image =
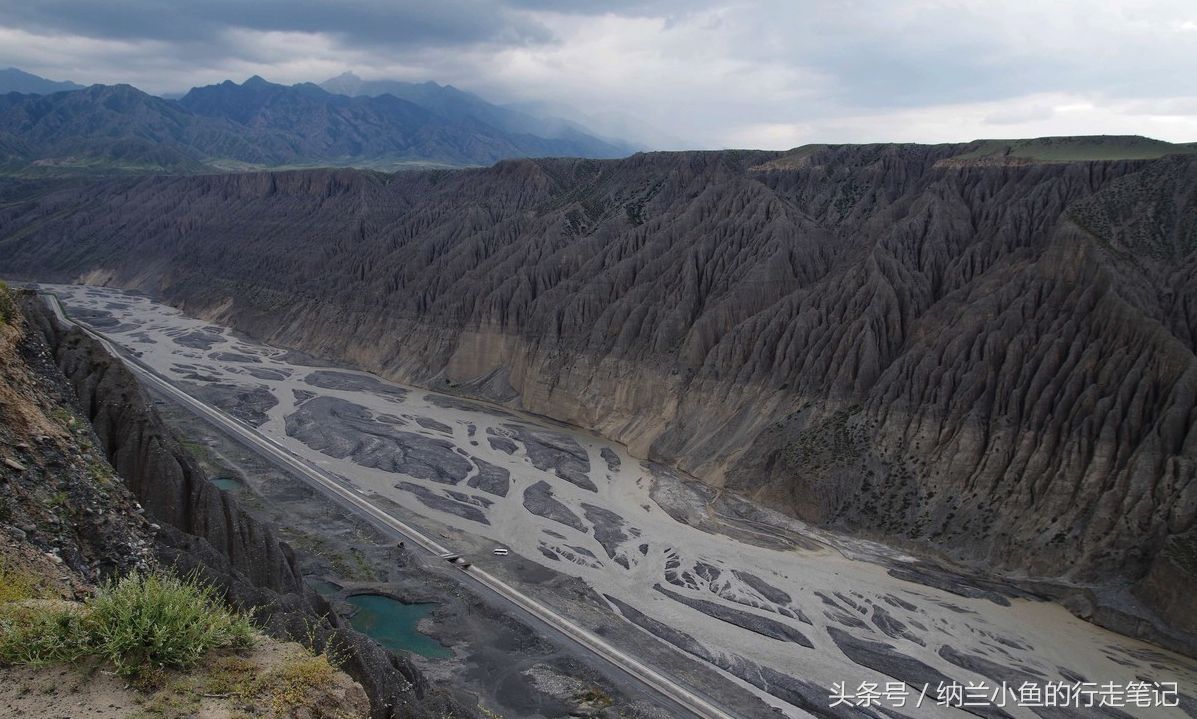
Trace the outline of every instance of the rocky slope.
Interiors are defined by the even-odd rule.
[[[23,612],[62,610],[82,616],[99,583],[134,571],[149,573],[161,568],[160,528],[113,470],[97,434],[74,408],[74,397],[39,336],[12,304],[7,288],[0,285],[0,606],[7,621]],[[153,714],[167,717],[236,715],[249,700],[273,716],[366,717],[370,707],[360,685],[296,643],[284,643],[256,633],[253,649],[238,655],[229,651],[210,654],[200,667],[158,673],[134,688],[129,680],[89,658],[68,665],[0,666],[0,715],[28,717],[88,716],[115,719]],[[230,697],[230,684],[242,691],[241,697]]]
[[[1137,590],[1176,623],[1191,621],[1193,523],[1197,514],[1197,160],[1163,151],[1133,137],[975,144],[808,147],[788,153],[649,153],[620,161],[550,160],[503,162],[489,169],[387,176],[336,171],[125,181],[68,189],[13,203],[0,213],[3,272],[41,279],[73,279],[153,290],[186,309],[278,343],[349,361],[392,378],[504,401],[625,441],[631,449],[815,522],[931,548],[1000,571],[1095,582],[1142,581]]]
[[[162,423],[130,373],[85,334],[59,325],[40,300],[28,295],[10,323],[0,327],[0,399],[4,494],[0,522],[19,551],[12,551],[30,571],[67,596],[94,582],[143,566],[168,566],[184,574],[194,572],[221,590],[231,604],[247,609],[276,637],[313,642],[317,648],[331,647],[343,660],[343,667],[369,694],[372,717],[471,716],[451,699],[432,689],[414,667],[351,629],[302,581],[293,550],[276,538],[272,529],[244,513],[228,495],[219,491]]]
[[[6,575],[14,572],[38,578],[44,593],[72,600],[80,598],[94,585],[114,575],[150,568],[154,560],[152,548],[155,530],[134,497],[116,478],[90,426],[73,412],[70,392],[55,379],[61,376],[42,346],[26,342],[23,317],[10,302],[7,288],[0,286],[0,567]]]

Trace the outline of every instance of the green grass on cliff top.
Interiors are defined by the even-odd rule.
[[[1176,144],[1141,136],[1067,136],[1006,140],[1001,139],[979,140],[971,144],[973,148],[953,157],[954,160],[1013,158],[1045,162],[1063,162],[1109,160],[1139,160],[1154,159],[1173,154],[1197,154],[1197,143]]]
[[[147,672],[195,666],[210,650],[249,647],[255,635],[248,618],[224,607],[214,589],[192,578],[179,578],[169,574],[132,574],[104,586],[81,605],[59,602],[31,605],[14,600],[0,605],[0,665],[45,666],[93,658],[108,662],[120,677],[136,678]],[[23,592],[10,599],[21,600]]]
[[[1197,143],[1176,144],[1141,136],[1119,136],[1096,135],[1092,136],[1067,136],[1024,139],[987,139],[964,143],[955,143],[962,151],[948,159],[955,161],[1000,162],[1005,159],[1047,163],[1123,160],[1150,160],[1177,154],[1197,154]],[[795,148],[770,161],[757,166],[757,170],[784,169],[801,166],[802,161],[821,150],[838,145],[810,144]],[[900,146],[906,143],[880,143],[874,147]]]

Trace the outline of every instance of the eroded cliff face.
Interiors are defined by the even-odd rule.
[[[186,576],[195,573],[221,590],[230,602],[248,611],[276,637],[315,643],[317,650],[329,647],[344,660],[341,668],[360,683],[370,698],[372,718],[471,716],[450,697],[432,688],[407,659],[400,658],[350,628],[319,595],[305,585],[292,550],[269,527],[243,511],[231,497],[209,482],[196,462],[164,424],[129,370],[83,331],[62,326],[39,298],[30,295],[23,301],[24,328],[22,350],[27,357],[42,359],[42,380],[64,404],[73,405],[91,425],[87,434],[96,438],[113,483],[120,482],[120,491],[136,500],[138,508],[81,515],[70,520],[77,533],[88,536],[90,524],[98,524],[108,533],[131,522],[140,532],[131,532],[138,551]],[[133,553],[111,561],[130,563],[143,560]],[[152,532],[145,531],[152,519]]]
[[[129,181],[68,190],[12,205],[0,215],[7,272],[45,279],[78,279],[154,291],[195,314],[219,320],[269,341],[356,364],[394,379],[510,402],[625,442],[639,455],[670,463],[807,519],[901,541],[928,543],[957,557],[1002,570],[1091,581],[1141,578],[1171,537],[1192,537],[1197,508],[1197,161],[1178,157],[1149,161],[979,163],[958,160],[969,145],[811,147],[790,154],[741,152],[648,154],[611,162],[556,160],[505,162],[485,170],[387,175],[328,171]]]
[[[36,580],[46,596],[71,600],[82,599],[99,583],[133,571],[144,571],[153,566],[155,529],[130,491],[115,476],[91,427],[71,410],[73,397],[45,346],[33,339],[9,288],[0,283],[0,576],[0,591],[8,602],[17,593],[7,582],[21,583],[21,577]]]

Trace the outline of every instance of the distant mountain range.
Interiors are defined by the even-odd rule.
[[[468,117],[508,132],[554,139],[568,140],[583,145],[599,142],[593,151],[600,152],[603,145],[627,146],[626,142],[605,137],[576,122],[546,113],[533,113],[493,104],[472,93],[463,91],[450,85],[440,85],[434,82],[415,83],[383,80],[364,80],[350,71],[321,83],[320,87],[332,93],[353,96],[375,97],[389,95],[406,100],[449,119]]]
[[[405,166],[449,166],[486,165],[507,158],[550,156],[610,158],[628,155],[637,148],[619,141],[596,137],[577,125],[505,109],[447,85],[367,82],[346,74],[318,86],[309,82],[286,87],[255,76],[240,85],[230,81],[193,89],[177,101],[154,96],[127,85],[96,85],[85,88],[69,83],[56,83],[13,69],[0,78],[0,168],[6,175],[148,172],[191,173],[270,167],[333,165],[393,170]]]
[[[57,92],[83,89],[84,86],[68,81],[57,81],[49,80],[13,67],[0,70],[0,94],[15,92],[33,94],[47,94]]]

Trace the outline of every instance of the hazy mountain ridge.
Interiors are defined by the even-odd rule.
[[[384,176],[344,170],[107,182],[13,205],[0,214],[10,271],[48,278],[77,278],[154,290],[186,308],[269,340],[349,361],[398,379],[504,400],[621,440],[642,456],[667,461],[805,518],[899,541],[921,543],[984,566],[1083,581],[1115,582],[1154,577],[1139,593],[1183,627],[1196,580],[1183,561],[1197,514],[1197,158],[966,163],[985,144],[811,147],[792,152],[652,153],[617,161],[510,161],[480,170]]]
[[[489,164],[502,158],[532,156],[584,156],[615,157],[626,153],[623,148],[582,134],[549,138],[502,129],[470,116],[451,117],[389,95],[353,98],[331,94],[312,84],[282,86],[254,77],[240,85],[230,82],[194,89],[178,101],[155,97],[127,85],[97,86],[69,92],[0,95],[0,157],[8,174],[83,172],[151,172],[192,173],[250,166],[341,165],[392,167],[413,163],[452,165]]]
[[[364,80],[351,73],[344,73],[319,84],[321,88],[336,94],[375,97],[388,94],[413,103],[444,117],[451,118],[468,117],[509,132],[554,139],[566,139],[592,149],[579,155],[585,156],[604,157],[610,155],[612,146],[622,150],[624,155],[643,148],[618,140],[599,136],[582,125],[549,115],[538,115],[491,103],[472,93],[460,90],[456,87],[430,82],[419,83],[383,80]]]
[[[26,72],[14,67],[10,67],[0,71],[0,94],[15,92],[29,94],[47,94],[55,92],[83,89],[84,86],[68,81],[54,81]]]

